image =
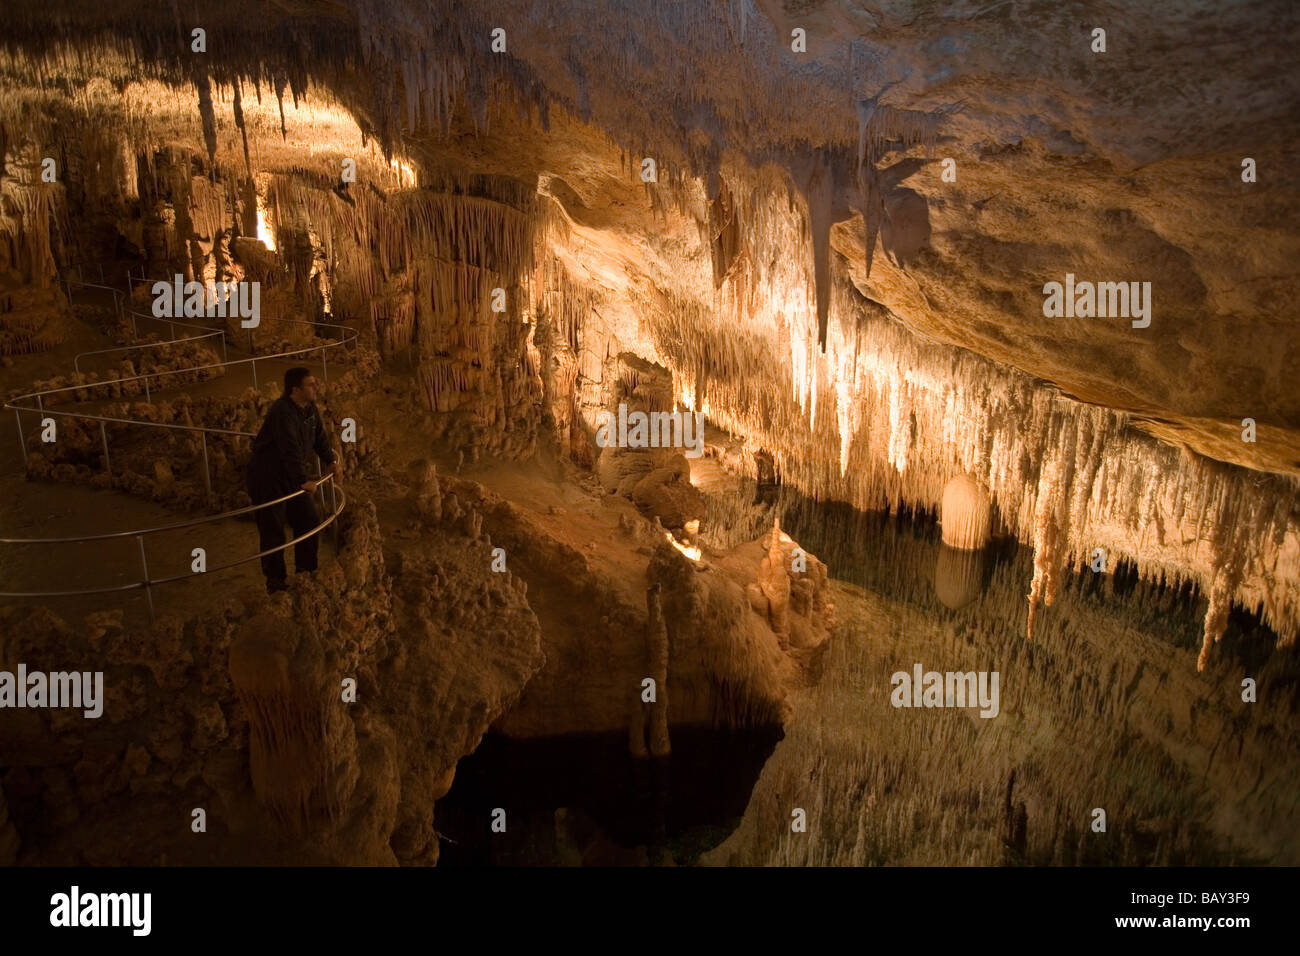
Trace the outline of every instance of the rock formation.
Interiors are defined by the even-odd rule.
[[[996,647],[1037,675],[1075,653],[1078,580],[1111,595],[1139,586],[1197,629],[1170,653],[1209,682],[1238,662],[1243,642],[1262,660],[1300,635],[1300,392],[1294,387],[1297,236],[1297,79],[1289,65],[1300,24],[1282,0],[1205,11],[1173,0],[1028,18],[1006,3],[936,9],[842,1],[601,4],[525,0],[340,0],[327,4],[233,0],[205,13],[203,54],[145,5],[48,0],[8,11],[0,34],[0,337],[3,468],[26,478],[1,494],[4,539],[132,530],[245,507],[249,444],[290,365],[309,365],[325,385],[317,403],[341,450],[347,493],[337,552],[287,594],[266,599],[245,564],[226,591],[181,581],[152,625],[133,620],[135,592],[0,606],[1,661],[104,668],[110,697],[103,724],[22,712],[0,731],[0,862],[189,862],[210,856],[174,818],[179,804],[206,808],[226,862],[434,863],[440,852],[433,809],[486,732],[518,740],[626,733],[633,755],[669,758],[674,734],[781,725],[819,674],[843,597],[865,621],[885,613],[830,581],[866,572],[828,527],[834,516],[892,543],[903,515],[946,546],[899,567],[930,628],[1013,601],[1018,644],[998,626]],[[1012,862],[1064,855],[1034,842],[1045,805],[1033,773],[997,772],[975,801],[997,817]],[[233,318],[156,316],[152,283],[177,277],[198,283],[257,282],[265,319],[252,329]],[[702,416],[704,448],[611,446],[598,438],[600,417],[620,410]],[[3,579],[31,589],[126,572],[118,559],[53,558],[0,546]],[[1079,279],[1124,307],[1050,313],[1047,288]],[[1096,11],[1118,50],[1160,36],[1160,57],[1097,54],[1077,25]],[[602,844],[577,811],[547,817],[571,857]],[[803,862],[873,861],[888,856],[867,832]],[[1093,674],[1060,713],[1123,708]],[[211,547],[249,545],[246,523],[201,525]],[[917,808],[893,806],[886,826],[902,828]],[[190,549],[160,542],[156,568]],[[138,840],[113,834],[114,819],[140,826]],[[871,780],[890,781],[892,770],[872,755]]]
[[[121,616],[91,616],[79,630],[46,613],[7,608],[5,660],[41,661],[51,670],[75,661],[104,670],[107,699],[100,722],[56,711],[22,710],[0,738],[0,758],[11,767],[5,788],[28,853],[19,862],[157,861],[159,851],[175,862],[298,860],[308,844],[317,862],[435,862],[433,803],[449,787],[457,758],[473,749],[493,718],[506,710],[542,659],[536,626],[519,589],[490,575],[482,545],[440,526],[440,560],[402,561],[403,573],[388,574],[373,507],[351,511],[338,562],[326,560],[320,571],[273,599],[249,590],[196,618],[162,617],[150,631],[122,625]],[[206,810],[209,835],[220,834],[216,850],[174,813],[177,798]],[[60,830],[73,817],[85,842]],[[137,834],[125,843],[107,836],[109,829]],[[34,813],[41,805],[58,811],[42,823]],[[437,726],[434,740],[426,741],[417,727]],[[174,808],[159,817],[158,799]],[[474,666],[456,662],[467,653]]]
[[[990,506],[987,496],[975,481],[967,476],[957,476],[944,487],[940,511],[940,519],[943,529],[943,542],[956,549],[969,550],[981,548],[988,542],[990,522]]]

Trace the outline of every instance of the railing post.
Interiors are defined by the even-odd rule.
[[[148,570],[143,537],[142,535],[135,535],[138,542],[143,575],[144,575],[143,584],[148,602],[151,622],[155,620],[155,616]]]
[[[111,477],[111,466],[107,439],[106,434],[105,424],[101,419],[100,426],[101,436],[104,459],[104,465],[106,473]]]
[[[316,495],[319,507],[319,514],[323,515],[325,510],[325,499],[324,488],[321,482],[324,476],[323,465],[321,459],[317,456],[317,463],[318,471]]]
[[[328,382],[328,375],[326,353],[325,345],[321,347],[322,359],[322,376],[324,381]]]
[[[254,356],[250,363],[252,371],[253,386],[255,390],[260,390],[257,379],[256,370],[256,359]]]
[[[20,447],[20,453],[25,475],[28,469],[27,462],[27,452],[21,422],[21,414],[18,408],[14,408]]]
[[[151,400],[149,386],[149,379],[147,375],[143,378],[145,393],[146,391],[146,399],[147,403],[151,403]]]
[[[336,558],[339,552],[339,530],[337,518],[337,489],[336,487],[338,480],[337,476],[333,476],[330,483],[331,495],[332,535],[334,543]]]
[[[228,363],[228,358],[226,334],[223,329],[220,334],[223,353],[223,364]]]
[[[210,477],[208,452],[206,438],[206,431],[201,432],[205,486],[207,493],[211,496],[212,490]]]

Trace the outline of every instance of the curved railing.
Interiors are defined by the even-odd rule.
[[[279,546],[205,570],[157,578],[150,578],[144,538],[148,536],[193,527],[250,513],[285,502],[292,498],[310,493],[302,489],[273,500],[198,519],[150,528],[83,536],[56,538],[0,538],[0,545],[52,545],[104,541],[134,537],[138,542],[142,576],[141,580],[127,584],[59,591],[14,592],[0,590],[0,598],[60,597],[121,592],[144,588],[148,601],[151,618],[154,614],[152,587],[226,570],[286,549],[330,526],[343,511],[346,501],[344,493],[332,483],[333,474],[326,474],[318,479],[318,487],[330,481],[331,494],[331,509],[326,518],[313,528]]]
[[[216,330],[205,334],[147,343],[133,344],[83,352],[74,356],[74,372],[80,373],[79,363],[82,358],[94,355],[102,355],[114,352],[140,350],[185,342],[197,341],[215,337],[222,337],[223,359],[225,354],[225,347],[224,330]]]
[[[161,423],[45,407],[45,397],[100,389],[119,389],[126,383],[141,382],[147,403],[152,401],[150,384],[169,376],[249,365],[253,387],[258,388],[256,363],[321,353],[322,377],[328,383],[327,351],[331,349],[346,349],[358,340],[359,332],[346,326],[329,323],[315,323],[287,319],[267,318],[262,321],[338,330],[343,335],[322,344],[196,366],[154,371],[132,376],[112,378],[26,393],[7,400],[2,408],[14,411],[23,464],[26,469],[27,452],[22,420],[23,412],[39,414],[43,417],[65,417],[99,423],[105,470],[111,475],[111,464],[106,425],[110,423],[196,432],[202,436],[205,488],[210,494],[211,483],[207,446],[207,434],[214,433],[253,438],[254,433],[174,423]],[[228,355],[225,337],[226,330],[186,324],[136,311],[128,311],[131,316],[190,328],[205,329],[208,333],[222,336],[223,355]],[[105,352],[172,344],[206,336],[188,336],[182,338],[97,351]],[[73,360],[75,366],[79,357],[93,353],[82,353]]]
[[[133,376],[112,378],[39,391],[16,396],[5,403],[4,408],[48,414],[60,414],[94,420],[97,416],[81,413],[55,412],[44,408],[43,397],[50,395],[117,386],[128,382],[141,381],[146,390],[146,401],[151,400],[148,388],[149,381],[179,374],[245,365],[250,365],[253,386],[257,388],[256,361],[264,362],[320,353],[322,361],[322,378],[328,383],[328,349],[349,347],[359,339],[359,332],[344,325],[267,317],[260,321],[309,326],[315,329],[338,329],[344,336],[320,344],[263,355],[254,354],[242,359],[227,359],[221,362],[204,365],[154,371]],[[190,328],[200,329],[210,334],[222,336],[223,354],[227,354],[226,330],[187,324],[134,311],[128,311],[129,316]],[[174,344],[206,336],[189,336],[156,342],[124,346],[84,353],[76,357],[103,352],[146,348]],[[15,404],[30,399],[37,399],[36,408]],[[250,352],[252,344],[250,328]]]
[[[127,382],[143,382],[146,401],[151,401],[149,383],[170,376],[249,364],[254,388],[258,387],[256,365],[259,359],[264,362],[321,353],[323,380],[328,381],[327,349],[345,349],[356,342],[360,333],[343,325],[264,317],[261,322],[311,326],[315,329],[334,329],[343,334],[322,344],[229,360],[225,329],[196,325],[132,310],[123,310],[120,289],[66,278],[70,297],[72,285],[112,292],[118,316],[131,318],[133,333],[138,334],[137,318],[168,324],[174,337],[176,327],[201,330],[204,334],[79,353],[74,359],[74,368],[78,371],[81,357],[173,344],[221,336],[223,362],[178,368],[30,392],[5,401],[3,409],[14,410],[24,470],[27,466],[27,447],[22,425],[23,413],[99,422],[105,472],[112,473],[106,424],[111,423],[198,433],[201,437],[205,488],[210,495],[212,490],[207,441],[208,433],[252,439],[256,433],[174,423],[159,423],[72,410],[45,407],[45,397],[70,393],[88,393],[95,388],[119,388]],[[220,571],[282,551],[319,532],[336,521],[347,501],[330,474],[318,478],[318,487],[328,485],[332,494],[328,515],[317,526],[280,546],[202,571],[151,579],[145,545],[145,537],[246,515],[310,492],[301,489],[277,499],[218,514],[158,527],[62,538],[0,538],[0,545],[53,545],[92,542],[135,537],[139,545],[142,579],[124,585],[57,591],[0,591],[0,598],[57,597],[144,590],[153,616],[152,587]],[[249,329],[249,352],[254,352],[252,329]]]

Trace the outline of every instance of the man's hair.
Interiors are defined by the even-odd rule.
[[[300,387],[307,377],[311,375],[310,369],[304,367],[295,367],[286,371],[284,375],[284,395],[289,395],[295,387]]]

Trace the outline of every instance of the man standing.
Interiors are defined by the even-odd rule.
[[[259,550],[264,552],[285,544],[284,525],[287,518],[295,537],[302,536],[320,523],[313,496],[318,482],[308,478],[307,456],[314,451],[323,464],[330,465],[335,482],[342,477],[341,463],[333,450],[315,402],[318,385],[308,368],[294,367],[284,374],[284,394],[272,404],[253,444],[253,451],[247,474],[248,490],[254,504],[276,500],[299,490],[304,492],[279,503],[258,509],[255,514],[260,540]],[[283,549],[262,556],[261,562],[269,594],[287,589],[287,575]],[[295,569],[298,574],[317,570],[317,535],[313,534],[295,544]]]

